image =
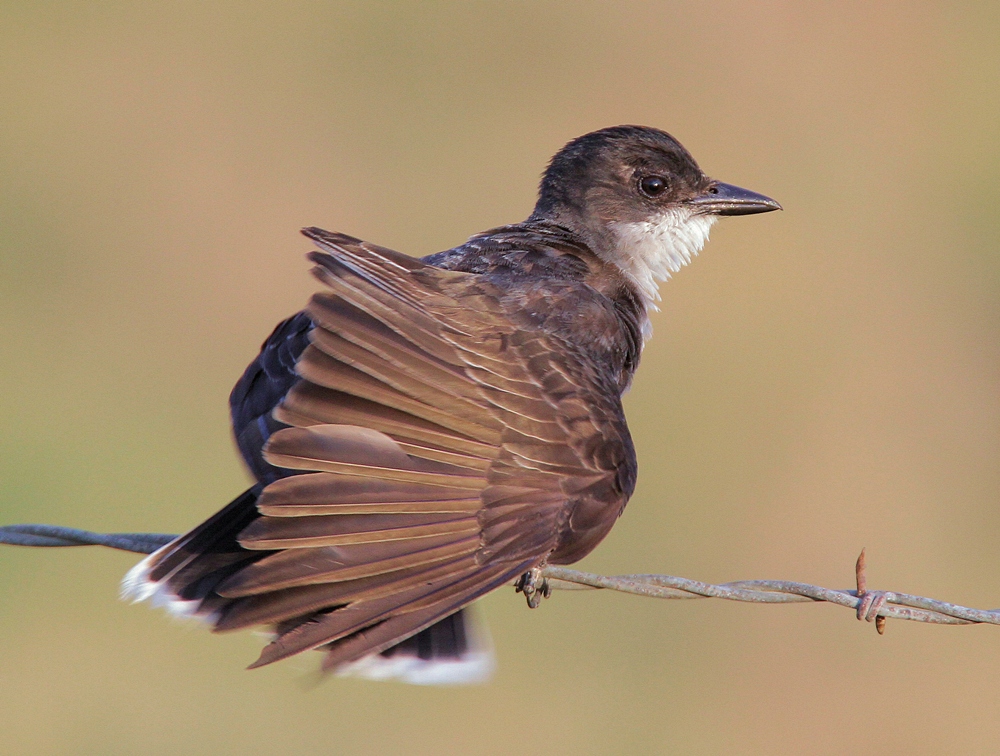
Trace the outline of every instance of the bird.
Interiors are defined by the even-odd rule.
[[[278,324],[229,397],[233,434],[254,484],[214,515],[145,558],[123,579],[122,597],[166,606],[173,613],[200,619],[219,632],[266,626],[273,636],[251,669],[313,649],[323,652],[323,672],[420,683],[472,682],[488,676],[493,664],[489,644],[469,607],[477,598],[512,582],[536,603],[544,587],[537,581],[542,567],[580,561],[608,534],[635,489],[638,462],[621,403],[638,366],[659,296],[658,286],[698,254],[718,218],[780,210],[774,199],[708,177],[678,140],[657,128],[623,125],[594,131],[572,140],[555,154],[542,175],[536,205],[527,220],[478,233],[461,245],[418,259],[347,235],[310,227],[302,232],[316,247],[308,256],[321,287],[303,310]]]

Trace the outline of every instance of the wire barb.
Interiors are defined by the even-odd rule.
[[[876,629],[879,635],[883,635],[885,630],[886,617],[879,613],[886,603],[887,597],[885,592],[867,591],[866,566],[866,549],[863,548],[857,560],[855,569],[857,589],[856,594],[860,600],[857,609],[857,620],[874,621]]]

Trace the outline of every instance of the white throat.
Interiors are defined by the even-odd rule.
[[[659,300],[658,283],[667,279],[691,261],[692,257],[698,254],[708,239],[711,227],[717,219],[715,215],[697,214],[686,208],[674,208],[648,221],[612,224],[622,254],[621,269],[638,288],[647,307],[658,309],[654,303]]]

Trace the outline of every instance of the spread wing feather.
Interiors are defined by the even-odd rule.
[[[260,666],[314,647],[326,649],[325,668],[334,668],[394,645],[550,557],[556,560],[574,538],[575,510],[582,490],[589,504],[582,543],[570,543],[569,552],[588,550],[611,525],[628,496],[617,477],[620,458],[632,451],[617,406],[600,407],[609,401],[590,377],[559,354],[568,348],[553,337],[519,330],[500,293],[476,275],[445,271],[348,236],[308,228],[304,232],[323,250],[310,255],[325,289],[312,298],[307,310],[315,328],[295,368],[300,376],[273,415],[288,427],[272,434],[263,452],[270,465],[300,472],[267,485],[237,536],[242,553],[218,555],[215,563],[185,576],[199,536],[195,530],[152,560],[149,574],[201,599],[219,631],[271,622],[279,633],[253,666]]]

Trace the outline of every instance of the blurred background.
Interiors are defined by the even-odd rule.
[[[419,256],[450,247],[480,230],[527,216],[543,164],[567,139],[619,122],[655,125],[677,135],[711,176],[774,196],[786,212],[721,222],[700,258],[669,282],[627,407],[640,460],[639,489],[613,533],[580,567],[597,572],[663,572],[709,581],[778,577],[848,588],[859,549],[868,546],[870,585],[985,607],[1000,605],[1000,10],[996,3],[339,3],[76,3],[0,3],[0,523],[49,522],[100,530],[181,532],[221,507],[247,485],[228,430],[227,393],[275,322],[302,307],[313,288],[299,227],[319,224]],[[496,678],[485,687],[431,689],[348,680],[315,681],[316,654],[246,673],[264,640],[250,633],[216,636],[117,600],[118,580],[137,558],[99,549],[35,550],[0,548],[0,753],[784,754],[992,752],[1000,740],[1000,628],[889,623],[884,638],[841,608],[650,600],[595,592],[559,594],[532,612],[507,588],[483,601],[500,661]]]

